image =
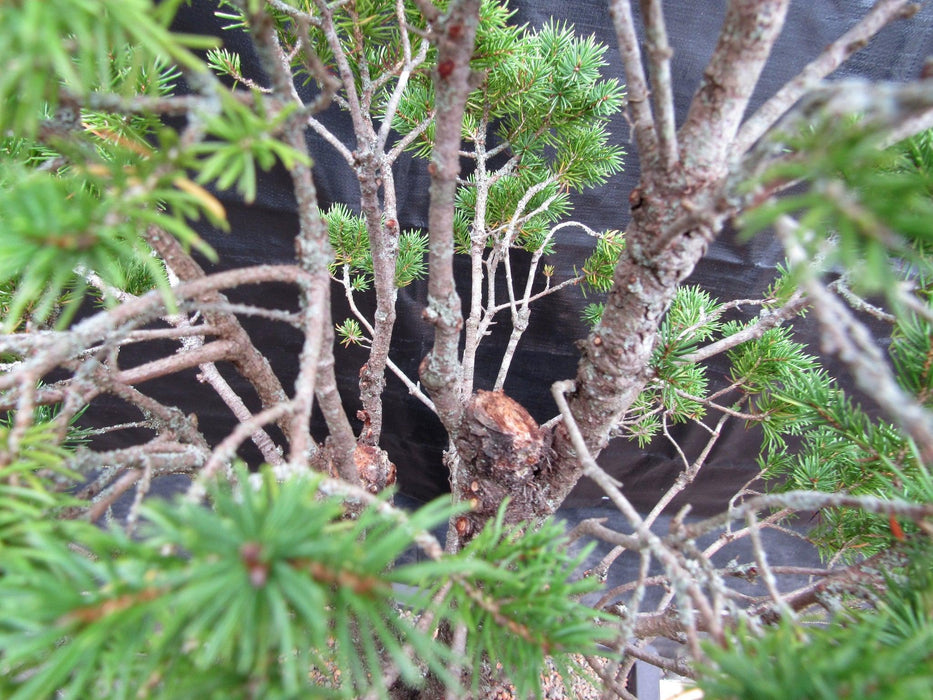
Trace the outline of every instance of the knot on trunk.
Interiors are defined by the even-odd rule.
[[[390,460],[386,452],[378,447],[363,444],[356,447],[354,453],[354,458],[361,485],[371,493],[375,494],[380,492],[387,487],[394,485],[396,481],[396,466]]]
[[[455,444],[462,460],[458,482],[459,497],[471,505],[471,511],[460,518],[457,527],[462,542],[468,541],[490,517],[494,517],[500,505],[507,498],[511,499],[505,521],[512,522],[533,519],[538,514],[541,497],[540,486],[533,481],[546,463],[550,453],[550,433],[539,426],[525,408],[502,392],[481,390],[475,393],[465,408]]]
[[[473,466],[478,473],[499,475],[512,479],[523,479],[529,476],[545,455],[547,448],[545,434],[524,407],[500,391],[485,391],[479,390],[471,399],[464,412],[456,445],[462,458]]]
[[[356,444],[352,457],[359,485],[371,493],[375,494],[396,483],[396,466],[390,460],[386,452],[380,448],[364,444]],[[341,474],[340,461],[335,454],[333,446],[329,439],[325,445],[323,460],[323,471],[335,478],[348,478]]]

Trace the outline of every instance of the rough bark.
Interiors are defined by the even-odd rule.
[[[589,448],[596,456],[608,442],[610,432],[650,378],[650,362],[662,319],[680,283],[691,273],[718,231],[719,221],[698,219],[684,231],[669,235],[683,211],[703,210],[713,200],[728,170],[728,156],[742,117],[760,73],[783,24],[788,1],[734,0],[730,4],[720,37],[684,124],[678,133],[681,161],[665,168],[655,155],[644,156],[640,184],[630,198],[632,218],[626,234],[627,246],[617,266],[602,321],[583,344],[575,391],[569,405]],[[556,509],[582,475],[579,460],[563,426],[556,429],[554,440],[555,459],[546,476],[549,503]],[[639,140],[639,145],[658,143],[651,124],[650,136]]]
[[[640,186],[630,196],[632,219],[626,234],[627,246],[617,266],[602,322],[584,343],[571,410],[594,457],[607,444],[611,431],[650,378],[650,362],[662,319],[680,283],[690,274],[721,226],[725,215],[715,206],[728,173],[730,149],[759,76],[783,23],[789,0],[731,0],[720,37],[680,132],[673,133],[669,55],[660,4],[644,2],[649,29],[649,59],[654,85],[649,88],[635,34],[630,2],[618,0],[610,4],[626,69],[630,116],[642,166]],[[459,166],[460,123],[470,82],[469,60],[476,20],[476,1],[455,3],[437,25],[438,70],[435,76],[438,118],[432,166],[428,303],[424,317],[435,326],[435,345],[422,363],[419,374],[456,449],[448,458],[453,493],[471,504],[473,510],[453,523],[462,542],[494,514],[505,497],[511,498],[506,520],[515,521],[553,513],[583,474],[580,459],[562,425],[551,436],[540,430],[523,408],[500,392],[479,392],[470,397],[460,396],[458,346],[463,323],[460,302],[453,285],[453,203]],[[683,216],[696,211],[716,213],[706,216]]]
[[[455,528],[462,544],[469,540],[489,518],[495,517],[501,503],[509,498],[511,505],[506,514],[506,521],[511,523],[536,519],[544,510],[541,491],[536,483],[545,467],[550,454],[550,432],[540,428],[525,408],[502,392],[480,390],[473,395],[467,404],[460,423],[455,444],[461,459],[461,468],[456,497],[472,506],[470,511],[455,520]]]

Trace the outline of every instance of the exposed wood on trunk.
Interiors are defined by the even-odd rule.
[[[386,452],[380,448],[364,444],[358,444],[353,451],[352,458],[357,476],[362,487],[372,494],[376,494],[396,483],[396,466],[389,458]],[[335,454],[336,449],[333,441],[327,439],[324,449],[324,459],[321,468],[335,478],[342,478],[341,469],[341,455]]]
[[[502,502],[510,499],[505,521],[514,522],[535,519],[542,511],[542,482],[535,480],[542,473],[550,455],[551,433],[538,426],[526,409],[501,391],[478,391],[471,398],[464,411],[455,445],[463,461],[457,497],[471,505],[471,510],[454,521],[461,543],[468,541],[488,519],[495,516]]]

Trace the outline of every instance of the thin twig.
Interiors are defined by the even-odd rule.
[[[703,534],[721,527],[734,520],[744,518],[746,513],[778,508],[788,508],[797,511],[817,511],[824,508],[836,508],[841,507],[858,509],[868,512],[886,515],[893,515],[917,521],[933,517],[933,504],[923,504],[913,503],[899,499],[885,497],[848,495],[843,493],[831,493],[796,490],[754,497],[718,515],[684,526],[683,538],[695,539]]]
[[[143,471],[139,469],[131,469],[123,474],[118,481],[113,484],[113,486],[101,494],[102,498],[96,499],[92,507],[87,511],[87,519],[91,522],[97,522],[120,496],[135,485],[137,481],[141,478]]]
[[[796,615],[779,592],[774,575],[768,563],[767,555],[761,539],[758,520],[754,512],[746,512],[746,519],[754,556],[758,566],[758,571],[772,600],[786,618],[790,620],[796,620]]]
[[[772,309],[764,309],[759,315],[756,321],[737,332],[700,348],[682,357],[683,361],[687,363],[695,363],[703,361],[751,340],[762,337],[766,332],[781,325],[798,314],[808,303],[805,295],[798,290],[780,307]]]
[[[284,402],[264,410],[254,415],[249,419],[238,424],[230,434],[226,436],[214,450],[187,491],[185,498],[190,502],[199,502],[203,499],[207,492],[206,484],[222,469],[229,469],[231,460],[239,446],[252,435],[255,431],[289,413],[292,407],[290,402]]]
[[[700,454],[692,463],[688,463],[679,446],[668,433],[665,420],[665,434],[675,446],[684,462],[685,468],[678,476],[674,483],[657,502],[650,513],[646,516],[645,521],[649,527],[651,526],[673,499],[695,480],[699,472],[704,465],[710,453],[722,434],[722,429],[729,415],[724,415],[720,418]]]
[[[692,602],[703,619],[710,625],[710,631],[714,638],[720,639],[722,634],[720,623],[690,572],[684,569],[672,551],[667,548],[659,538],[646,527],[644,521],[610,476],[599,466],[593,458],[572,416],[564,393],[573,388],[573,381],[555,382],[551,389],[564,420],[564,425],[576,450],[583,467],[583,473],[595,481],[634,528],[636,533],[645,543],[683,588],[685,598]],[[692,652],[698,657],[701,653],[698,639],[692,631],[694,626],[688,625],[688,635]],[[688,618],[693,618],[693,609],[686,605],[681,612]]]

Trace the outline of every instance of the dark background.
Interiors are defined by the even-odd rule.
[[[584,299],[578,289],[569,289],[538,302],[504,388],[542,422],[557,413],[549,391],[552,381],[575,376],[577,360],[574,341],[587,335],[579,313],[593,298]],[[200,230],[221,256],[217,269],[292,260],[297,218],[288,174],[278,169],[262,177],[257,201],[248,207],[230,193],[221,193],[233,231]],[[447,439],[437,420],[389,373],[382,444],[398,467],[401,492],[416,499],[427,499],[447,489],[447,478],[440,459]],[[792,3],[783,33],[764,72],[750,109],[759,105],[869,10],[872,3],[865,0],[800,0]],[[664,2],[670,44],[673,48],[672,71],[678,125],[683,118],[717,38],[726,5],[724,0],[699,1]],[[690,280],[722,300],[753,297],[766,288],[783,256],[776,242],[765,235],[740,245],[728,231],[715,243]],[[918,77],[925,57],[933,52],[933,9],[927,4],[912,20],[893,23],[832,78],[855,75],[881,80],[906,80]],[[714,511],[756,472],[757,433],[732,420],[695,485],[672,506],[691,501],[697,514]],[[617,440],[604,452],[599,461],[623,482],[627,495],[643,510],[650,509],[683,466],[670,443],[659,438],[645,450]],[[628,194],[638,179],[638,159],[621,114],[610,126],[616,141],[626,147],[625,170],[603,187],[576,195],[573,217],[597,230],[624,229],[628,219]],[[624,78],[611,20],[604,0],[513,2],[516,22],[539,26],[551,18],[573,24],[580,35],[592,34],[609,47],[607,77]],[[420,319],[427,286],[422,281],[400,290],[397,325],[391,356],[412,377],[431,344],[433,330]],[[198,410],[200,427],[213,442],[224,437],[234,422],[210,389],[193,381],[193,373],[143,388],[187,411]],[[321,208],[340,201],[354,207],[359,199],[356,181],[343,159],[319,137],[308,132]],[[287,325],[243,319],[258,347],[268,356],[287,390],[293,386],[302,337]],[[401,228],[426,228],[428,180],[424,162],[402,156],[395,168]],[[556,267],[555,283],[567,277],[592,248],[592,238],[568,228],[561,237],[558,253],[546,261]],[[502,315],[479,360],[476,388],[490,388],[510,329],[508,315]],[[337,349],[338,375],[349,416],[355,416],[358,372],[365,356],[361,351]],[[190,7],[182,6],[175,28],[185,32],[220,33],[211,2],[195,0]],[[270,285],[230,294],[237,300],[278,307],[295,303],[291,289]],[[708,436],[697,427],[679,426],[674,432],[689,459],[696,455]],[[348,117],[332,108],[321,118],[346,144],[353,144]],[[580,506],[598,504],[601,495],[593,485],[580,482],[567,505]],[[350,315],[342,304],[342,290],[334,287],[335,322]],[[222,34],[229,49],[247,49],[244,38],[228,32]],[[806,321],[797,327],[801,340],[815,341],[815,328]],[[261,78],[254,57],[244,55],[244,71]],[[725,366],[714,362],[710,375],[713,381],[725,374]],[[110,402],[97,409],[101,417],[120,409]],[[460,279],[467,280],[466,258],[461,259]],[[255,459],[248,446],[243,456]]]

